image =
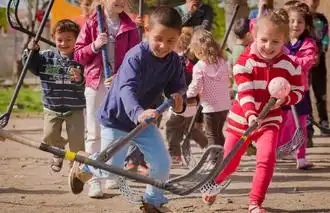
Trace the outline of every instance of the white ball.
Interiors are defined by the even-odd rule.
[[[291,89],[291,86],[289,82],[285,78],[281,77],[274,77],[270,82],[268,86],[268,90],[271,96],[278,99],[284,99],[289,93]]]

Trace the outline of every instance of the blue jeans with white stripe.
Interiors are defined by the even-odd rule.
[[[164,143],[164,140],[159,130],[156,125],[151,125],[146,127],[142,132],[133,139],[134,144],[139,148],[144,155],[145,159],[150,165],[149,176],[156,179],[161,180],[168,180],[169,176],[170,164],[170,157]],[[155,206],[159,206],[168,202],[167,198],[164,195],[163,190],[150,185],[147,185],[144,196],[144,201],[150,204]],[[117,129],[101,126],[101,150],[104,150],[110,143],[114,142],[118,138],[126,136],[128,133]],[[116,153],[110,161],[112,165],[122,168],[124,163],[128,148],[128,145]]]

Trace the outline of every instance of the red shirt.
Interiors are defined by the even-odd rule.
[[[258,115],[270,99],[270,95],[268,91],[268,85],[271,80],[276,77],[283,77],[287,79],[291,86],[291,91],[287,97],[284,105],[292,105],[298,103],[302,98],[304,89],[301,80],[301,68],[297,65],[286,55],[282,54],[270,61],[266,61],[255,54],[251,52],[251,47],[248,47],[241,55],[233,69],[234,77],[237,83],[238,93],[236,100],[235,99],[227,118],[228,126],[227,130],[236,134],[242,134],[248,127],[247,119],[251,115]],[[281,108],[275,108],[270,111],[266,117],[266,118],[261,121],[261,127],[272,126],[279,128],[282,121],[282,113]]]

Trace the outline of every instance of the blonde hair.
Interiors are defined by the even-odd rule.
[[[188,50],[192,37],[192,32],[194,32],[187,29],[183,28],[180,36],[177,42],[176,46],[176,50],[179,52],[183,52],[187,50]]]
[[[202,29],[197,29],[194,33],[192,38],[191,41],[190,47],[196,56],[198,55],[200,58],[202,60],[209,63],[217,63],[220,57],[222,57],[220,46],[214,38],[211,32],[201,28]]]
[[[286,40],[290,39],[289,38],[290,29],[289,28],[289,18],[288,14],[285,9],[281,9],[283,8],[277,10],[269,12],[268,14],[257,19],[255,30],[255,34],[257,34],[257,32],[260,27],[264,27],[268,25],[263,25],[264,20],[265,21],[268,21],[275,25],[277,27],[278,31],[284,34]]]

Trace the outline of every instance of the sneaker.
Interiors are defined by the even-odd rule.
[[[203,202],[208,205],[212,205],[216,200],[216,195],[208,196],[210,195],[204,195],[203,193],[202,198]]]
[[[313,167],[314,167],[314,165],[306,160],[307,159],[298,159],[297,162],[297,169],[302,170],[307,170]]]
[[[291,154],[284,155],[280,155],[279,158],[279,159],[284,160],[292,160],[290,161],[296,160],[295,154],[296,155],[295,153],[291,153]]]
[[[101,187],[101,183],[97,180],[92,180],[91,182],[90,180],[89,186],[90,186],[89,190],[88,195],[90,198],[102,198],[103,196],[102,188]]]
[[[105,181],[105,188],[108,189],[118,189],[119,187],[117,181],[118,180],[109,179]]]
[[[268,211],[267,211],[259,205],[254,204],[250,204],[248,209],[248,213],[268,213]]]
[[[78,194],[82,192],[84,187],[85,182],[86,182],[91,179],[92,175],[93,174],[87,173],[86,173],[80,170],[80,163],[76,161],[74,161],[69,173],[68,178],[69,187],[70,187],[72,193],[74,194]],[[80,151],[76,154],[83,156],[88,157],[88,153],[87,153]]]
[[[231,179],[229,179],[219,184],[215,183],[215,181],[211,181],[203,185],[200,189],[200,190],[202,194],[202,198],[203,202],[209,205],[211,205],[215,202],[216,198],[217,195],[219,194],[230,185],[231,181]]]
[[[51,165],[50,166],[53,172],[60,172],[62,168],[63,164],[63,158],[59,157],[55,155],[54,155],[51,161]]]
[[[329,125],[328,121],[324,120],[320,122],[320,128],[321,126],[320,131],[322,136],[329,135],[329,132],[330,130],[329,129]],[[329,131],[326,132],[326,131],[325,130],[329,130]],[[324,129],[325,129],[324,131],[323,129]]]

